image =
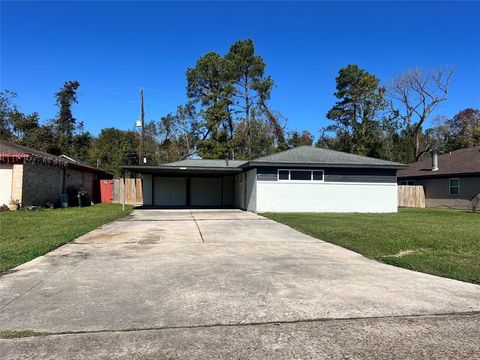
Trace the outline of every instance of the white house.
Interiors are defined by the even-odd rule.
[[[233,207],[255,212],[397,212],[397,188],[396,171],[406,166],[402,164],[325,149],[302,146],[278,153],[248,161],[226,160],[189,159],[157,166],[123,166],[122,170],[142,175],[143,185],[144,206],[171,208]]]

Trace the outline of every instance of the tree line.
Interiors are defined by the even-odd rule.
[[[157,121],[151,120],[145,124],[143,145],[148,164],[158,164],[192,157],[244,159],[255,158],[297,146],[314,144],[314,136],[307,130],[288,131],[286,118],[279,110],[271,108],[270,101],[275,82],[267,73],[265,60],[256,53],[253,41],[248,39],[235,42],[224,55],[212,51],[199,58],[193,67],[186,70],[186,93],[188,101],[178,106],[175,112],[166,114]],[[480,145],[480,110],[471,108],[462,110],[451,119],[444,117],[430,118],[439,105],[446,100],[454,72],[449,68],[407,70],[385,85],[374,75],[356,65],[348,65],[337,72],[335,96],[337,100],[325,116],[331,124],[321,129],[315,146],[407,163],[417,161],[434,148],[440,151],[450,151],[460,148]],[[24,114],[15,105],[16,94],[7,90],[0,92],[0,138],[58,155],[65,154],[91,165],[100,167],[118,176],[122,164],[139,164],[140,140],[139,131],[110,128],[103,128],[97,136],[92,136],[73,115],[73,106],[78,103],[77,92],[80,86],[79,81],[66,81],[55,95],[58,112],[55,118],[42,123],[38,113]],[[433,126],[426,128],[426,120],[432,120]]]

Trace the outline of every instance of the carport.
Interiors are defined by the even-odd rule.
[[[123,174],[128,172],[135,176],[141,175],[142,179],[144,207],[167,208],[226,208],[243,207],[239,197],[243,197],[243,188],[244,184],[242,170],[237,163],[231,164],[222,160],[211,160],[213,166],[201,166],[194,160],[190,160],[194,166],[178,166],[173,164],[154,166],[122,166]]]

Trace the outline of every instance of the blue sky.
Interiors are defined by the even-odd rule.
[[[224,54],[235,40],[253,38],[258,53],[267,62],[267,71],[277,84],[272,94],[271,106],[287,116],[289,129],[307,129],[317,136],[320,128],[328,124],[325,114],[334,103],[335,77],[341,67],[354,63],[374,74],[387,84],[395,74],[413,67],[455,66],[456,72],[455,81],[451,87],[449,100],[435,112],[450,117],[463,108],[480,107],[480,2],[336,2],[259,2],[168,3],[152,2],[1,2],[1,45],[0,88],[18,92],[17,105],[25,112],[39,112],[43,121],[52,118],[56,112],[53,95],[67,79],[81,82],[79,103],[74,110],[75,116],[84,122],[87,129],[96,135],[102,127],[133,128],[139,112],[138,90],[145,87],[146,119],[156,120],[185,102],[185,70],[194,65],[197,58],[211,50]]]

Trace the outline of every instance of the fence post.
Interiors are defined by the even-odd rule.
[[[133,199],[133,203],[134,207],[136,207],[137,197],[137,186],[136,179],[136,175],[135,173],[133,179],[134,185],[133,194],[134,192]]]
[[[122,209],[124,212],[125,208],[126,192],[126,186],[125,182],[126,182],[125,176],[125,172],[124,170],[122,175],[123,181],[123,196]]]

